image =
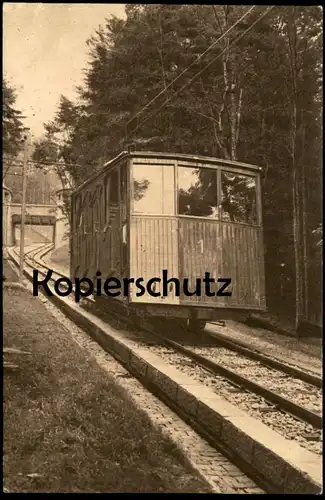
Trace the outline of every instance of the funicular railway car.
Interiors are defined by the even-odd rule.
[[[78,188],[72,195],[71,277],[89,277],[95,284],[100,272],[102,283],[108,278],[118,278],[122,284],[124,278],[143,279],[143,287],[150,283],[151,294],[147,288],[141,289],[134,283],[126,282],[113,300],[136,318],[151,317],[172,319],[193,330],[203,329],[207,321],[231,318],[241,320],[247,318],[251,312],[265,310],[264,258],[260,177],[260,167],[226,160],[181,154],[142,152],[124,152],[104,165],[103,169]],[[203,280],[208,272],[211,278],[224,280],[210,286],[208,295]],[[110,293],[118,292],[116,280],[110,283]],[[166,282],[166,271],[168,280],[175,277],[179,282],[179,290],[175,281]],[[224,291],[218,297],[215,292],[223,287]],[[104,291],[100,300],[106,300]]]

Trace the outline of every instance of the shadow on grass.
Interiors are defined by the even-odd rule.
[[[52,316],[39,301],[25,290],[4,290],[4,345],[31,352],[30,356],[15,356],[15,362],[20,366],[16,373],[5,374],[4,387],[4,484],[12,492],[210,492],[205,482],[192,470],[174,444],[165,438],[153,427],[145,413],[137,409],[128,399],[126,394],[71,338],[68,332]]]

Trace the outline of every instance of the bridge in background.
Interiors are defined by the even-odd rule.
[[[56,216],[55,215],[57,207],[54,205],[30,205],[26,205],[25,224],[28,225],[53,226],[52,240],[54,244],[55,242]],[[3,241],[6,246],[11,246],[16,244],[15,230],[17,225],[21,226],[21,204],[15,203],[8,203],[4,214],[3,214],[6,219],[4,222],[3,235]]]
[[[67,228],[66,225],[66,218],[62,211],[62,204],[59,202],[62,201],[62,189],[57,192],[58,204],[26,204],[25,223],[26,225],[35,226],[48,226],[53,227],[52,236],[52,240],[55,247],[60,246],[63,242],[63,238]],[[3,186],[3,246],[12,246],[16,244],[16,239],[15,235],[17,227],[21,225],[21,203],[12,203],[12,193],[7,187]]]

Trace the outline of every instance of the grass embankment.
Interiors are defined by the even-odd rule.
[[[70,267],[69,243],[66,243],[49,254],[49,258],[48,261],[49,265],[51,264],[53,268],[57,267],[63,270],[65,274],[69,275],[70,271],[69,267]]]
[[[8,284],[9,283],[14,282],[18,282],[18,276],[10,266],[7,258],[3,258],[2,265],[3,263],[3,268],[2,273],[4,278],[5,278],[4,282]]]
[[[54,319],[41,302],[22,289],[4,289],[4,346],[30,351],[31,355],[11,355],[12,361],[20,366],[16,372],[5,372],[4,379],[4,486],[11,492],[207,492],[210,488],[186,463],[174,445],[153,428],[148,418],[128,400],[127,396],[72,339],[68,331]]]

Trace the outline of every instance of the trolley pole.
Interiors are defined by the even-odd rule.
[[[20,238],[20,259],[19,280],[22,284],[24,273],[23,275],[24,267],[24,251],[25,229],[25,225],[26,203],[27,179],[27,168],[28,156],[29,134],[29,129],[26,129],[24,144],[24,149],[23,172],[22,174],[23,178],[22,194],[21,215]]]

